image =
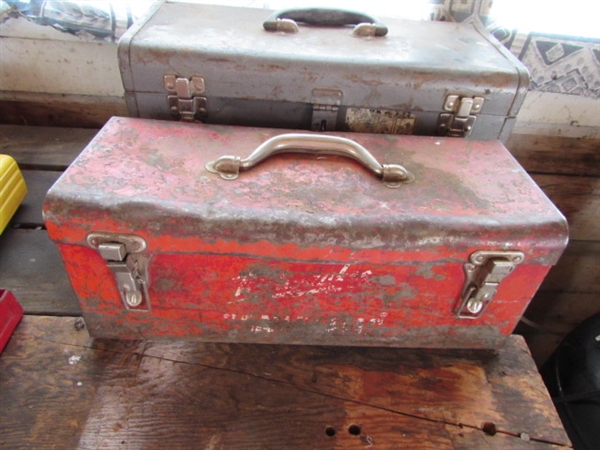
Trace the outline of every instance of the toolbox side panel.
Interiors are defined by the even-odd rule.
[[[132,116],[139,116],[139,110],[136,101],[135,91],[136,91],[130,59],[132,42],[136,36],[148,21],[160,8],[161,2],[157,1],[133,24],[128,28],[119,41],[118,46],[118,59],[121,76],[125,93],[125,98],[127,106]]]

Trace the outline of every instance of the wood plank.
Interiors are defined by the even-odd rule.
[[[75,318],[25,317],[0,359],[0,441],[6,447],[57,448],[89,448],[102,449],[125,448],[285,449],[382,448],[433,449],[511,448],[544,449],[565,447],[570,444],[522,338],[513,336],[496,357],[488,353],[427,351],[400,349],[320,347],[90,340],[85,331],[75,331]],[[520,439],[521,433],[527,433],[531,441]]]
[[[565,251],[556,265],[550,271],[548,275],[540,287],[540,291],[563,292],[600,293],[600,242],[596,241],[575,241],[570,241]]]
[[[600,298],[597,293],[557,292],[539,292],[535,297],[526,312],[524,316],[536,326],[520,323],[516,331],[520,335],[524,336],[531,351],[537,366],[541,367],[551,355],[563,338],[580,323],[592,315],[600,313]]]
[[[546,136],[530,134],[515,134],[510,136],[506,146],[520,163],[528,172],[539,173],[589,176],[600,176],[600,139],[573,138],[558,136]]]
[[[559,333],[564,332],[564,327],[568,331],[573,328],[587,318],[597,313],[600,313],[600,298],[597,293],[571,292],[541,291],[534,298],[527,310],[525,316],[532,321],[541,323],[545,320],[549,320],[563,323],[563,329],[552,329]]]
[[[22,203],[16,212],[11,221],[9,226],[22,225],[32,226],[33,225],[43,225],[42,207],[47,192],[50,188],[62,174],[63,172],[55,171],[22,170],[28,188],[28,192]]]
[[[586,318],[600,312],[600,242],[586,241],[571,241],[557,265],[551,269],[547,277],[532,300],[524,315],[540,327],[539,329],[522,324],[518,326],[516,332],[523,335],[527,340],[537,365],[541,367],[548,358],[565,335]]]
[[[48,236],[45,230],[7,228],[0,237],[0,285],[4,288],[12,290],[27,314],[70,315],[81,315],[78,302],[67,275],[58,249]]]
[[[569,234],[571,239],[600,241],[600,178],[590,177],[575,177],[556,175],[533,174],[532,177],[540,187],[566,217],[569,224]]]
[[[75,319],[25,316],[12,337],[0,358],[0,444],[5,448],[15,448],[66,449],[77,448],[77,440],[90,409],[90,401],[103,386],[103,381],[109,386],[111,377],[126,385],[127,377],[137,365],[140,359],[138,345],[124,342],[120,346],[121,352],[94,352],[84,347],[90,343],[86,330],[74,330]]]
[[[0,153],[11,155],[17,162],[21,169],[63,170],[68,167],[95,135],[99,131],[95,129],[44,127],[9,125],[0,125]]]
[[[345,348],[320,347],[311,349],[309,359],[297,354],[297,347],[274,346],[266,353],[262,346],[240,345],[240,350],[246,357],[232,361],[217,355],[225,350],[231,353],[231,346],[208,345],[199,350],[184,343],[164,344],[148,343],[145,354],[170,359],[171,352],[176,351],[177,360],[193,364],[209,352],[216,353],[219,368],[236,372],[251,373],[260,377],[272,377],[283,383],[293,385],[309,392],[317,391],[330,397],[372,406],[412,417],[417,417],[436,422],[446,422],[447,426],[462,424],[464,429],[476,429],[487,421],[494,423],[497,428],[516,435],[516,430],[546,429],[549,420],[535,416],[542,411],[531,406],[532,413],[526,427],[514,420],[519,413],[519,397],[525,393],[544,391],[543,385],[526,382],[519,369],[509,372],[509,368],[521,368],[531,363],[525,346],[515,346],[514,340],[503,350],[498,357],[467,351],[454,352],[425,350]],[[294,371],[273,370],[273,360],[284,361]],[[478,399],[477,408],[465,400],[470,397]],[[354,382],[339,382],[347,378]],[[511,353],[518,347],[520,351]]]
[[[24,93],[15,98],[11,95],[0,93],[0,123],[4,124],[38,126],[65,127],[100,128],[113,116],[128,116],[128,111],[123,97],[103,96],[91,96],[67,94]]]

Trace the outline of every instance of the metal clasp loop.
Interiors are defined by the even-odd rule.
[[[524,260],[525,256],[523,252],[519,251],[477,251],[470,256],[469,262],[464,264],[463,268],[465,273],[466,278],[460,303],[456,313],[458,318],[473,319],[480,317],[494,298],[500,283],[503,279],[515,269],[516,265],[520,264]]]

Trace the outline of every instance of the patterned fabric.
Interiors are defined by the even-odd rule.
[[[596,40],[588,40],[532,33],[527,38],[523,47],[519,54],[519,58],[529,69],[531,76],[531,88],[543,91],[576,95],[596,98],[600,98],[600,43]]]
[[[600,98],[600,40],[538,33],[524,33],[514,29],[509,29],[494,21],[493,14],[492,0],[430,0],[432,7],[431,20],[462,22],[478,22],[482,24],[529,69],[531,77],[530,90],[536,90],[596,98]]]

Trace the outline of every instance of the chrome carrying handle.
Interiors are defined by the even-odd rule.
[[[361,36],[385,36],[388,31],[388,27],[371,16],[358,12],[339,9],[317,8],[294,8],[292,9],[280,10],[271,15],[263,24],[263,28],[268,31],[281,31],[294,33],[300,31],[297,22],[315,26],[330,26],[339,27],[347,25],[355,25],[352,35]]]
[[[414,181],[414,176],[401,165],[393,164],[380,164],[374,156],[361,145],[350,139],[320,134],[282,134],[269,139],[256,148],[246,159],[236,156],[223,156],[206,164],[206,168],[209,172],[219,174],[223,179],[230,180],[238,178],[240,171],[250,169],[265,159],[273,155],[281,153],[306,153],[316,155],[331,155],[348,157],[361,163],[375,174],[380,177],[386,186],[390,188],[399,188],[402,184]]]

